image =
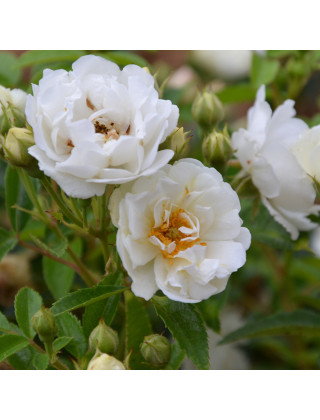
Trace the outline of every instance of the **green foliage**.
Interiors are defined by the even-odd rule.
[[[282,226],[275,221],[264,206],[260,202],[259,205],[258,210],[254,209],[254,203],[250,200],[241,200],[241,218],[248,222],[249,229],[253,240],[277,249],[286,249],[288,250],[293,249],[294,246],[288,233]]]
[[[251,82],[254,88],[258,89],[261,85],[266,84],[273,82],[277,75],[280,65],[277,60],[267,59],[255,53],[252,58],[251,73]]]
[[[5,178],[5,196],[7,212],[12,228],[17,231],[21,231],[23,229],[30,218],[30,214],[26,212],[21,211],[13,207],[16,205],[27,210],[32,210],[32,204],[20,180],[18,172],[16,169],[9,165],[7,167]]]
[[[33,316],[41,308],[42,302],[42,298],[37,292],[32,289],[26,287],[21,289],[16,296],[15,301],[15,313],[18,324],[24,334],[28,337],[32,339],[36,333],[32,326],[31,320]]]
[[[100,318],[103,318],[106,324],[110,325],[116,313],[120,299],[121,295],[120,293],[110,297],[86,306],[84,314],[82,320],[83,324],[84,332],[87,338],[88,338],[91,332],[98,324]],[[109,285],[120,286],[122,279],[122,274],[117,273],[110,275],[103,280],[99,285]]]
[[[28,339],[22,336],[10,334],[6,334],[1,336],[0,337],[0,362],[4,360],[11,355],[22,349],[26,347],[29,343]]]
[[[216,332],[220,334],[220,322],[219,315],[221,311],[225,305],[229,294],[230,288],[230,282],[228,282],[226,290],[203,301],[197,304],[202,316],[206,323],[208,327],[209,327]]]
[[[44,256],[43,259],[43,271],[44,279],[51,293],[56,300],[66,295],[70,290],[72,286],[75,274],[75,272],[72,268],[61,263]],[[76,238],[70,245],[73,250],[78,257],[80,257],[82,249],[82,243],[80,238]],[[63,260],[71,261],[70,257],[66,252],[62,256]]]
[[[1,228],[0,229],[0,260],[10,251],[14,248],[17,243],[17,239],[9,232]]]
[[[180,367],[185,357],[185,352],[182,350],[177,342],[173,342],[171,346],[171,356],[168,364],[166,365],[165,370],[178,370]]]
[[[63,256],[68,246],[68,241],[66,237],[55,242],[48,245],[36,237],[34,235],[30,234],[30,238],[34,241],[37,246],[43,250],[59,258]]]
[[[173,336],[178,342],[181,348],[199,369],[209,369],[209,360],[207,334],[203,321],[196,308],[195,305],[172,301],[165,297],[154,296],[152,299],[154,305],[157,313],[163,320],[165,324]]]
[[[218,98],[220,99],[222,103],[237,103],[245,101],[251,101],[255,99],[256,89],[250,84],[240,84],[236,85],[230,85],[225,87],[224,89],[217,93]]]
[[[75,292],[71,293],[60,299],[52,305],[52,310],[55,315],[59,315],[64,313],[70,311],[92,304],[119,293],[122,293],[126,288],[118,286],[102,286],[98,285],[98,286],[91,288],[82,289]]]
[[[252,322],[237,330],[227,335],[219,344],[225,344],[247,338],[273,335],[292,334],[299,334],[315,336],[320,336],[320,314],[305,310],[297,310],[291,313],[281,313],[274,315]]]
[[[84,51],[76,50],[75,51],[69,50],[36,50],[32,51],[28,51],[22,54],[19,58],[17,63],[20,68],[42,64],[49,64],[59,62],[72,62],[76,60],[86,53]]]
[[[142,300],[138,298],[129,291],[125,291],[126,317],[126,347],[128,353],[132,352],[129,360],[130,368],[133,369],[142,369],[143,367],[147,368],[147,365],[140,352],[140,344],[142,343],[145,336],[152,334],[152,329],[148,315],[148,314]]]
[[[147,67],[149,66],[147,61],[145,60],[140,56],[132,52],[126,51],[107,51],[109,52],[102,53],[98,53],[98,54],[122,67],[127,66],[125,65],[133,64],[137,65],[141,67]]]
[[[0,84],[10,88],[16,87],[21,77],[21,70],[17,66],[17,59],[16,55],[8,52],[0,52]]]
[[[67,312],[56,316],[56,321],[58,328],[58,338],[72,337],[72,340],[66,345],[66,349],[76,358],[80,358],[84,356],[87,349],[87,341],[84,334],[83,329],[80,322],[72,313]]]
[[[58,338],[53,342],[53,349],[55,353],[56,353],[69,344],[70,342],[73,338],[72,337],[68,337],[62,336]]]

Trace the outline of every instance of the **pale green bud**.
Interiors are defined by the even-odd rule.
[[[223,118],[224,114],[224,110],[222,104],[216,95],[210,90],[205,90],[203,93],[198,93],[193,103],[192,108],[192,113],[193,117],[203,130],[207,131],[215,127],[218,122]]]
[[[125,367],[122,362],[121,362],[114,357],[103,353],[97,352],[93,358],[91,360],[87,368],[87,370],[125,370]]]
[[[119,340],[117,332],[105,324],[104,320],[101,318],[98,325],[91,333],[89,339],[89,348],[93,351],[98,350],[103,353],[114,354],[117,350],[119,344]]]
[[[143,342],[140,347],[141,354],[143,355],[144,359],[152,365],[156,367],[160,367],[164,366],[169,362],[171,353],[171,347],[170,343],[168,339],[162,336],[157,334],[153,334],[145,337]]]
[[[189,137],[190,132],[184,132],[184,128],[183,127],[179,128],[177,127],[166,140],[164,146],[164,148],[169,148],[174,151],[176,156],[174,157],[178,157],[183,151],[188,143],[190,139],[190,135]]]
[[[26,128],[13,127],[9,131],[4,141],[3,147],[5,152],[5,157],[12,165],[20,167],[28,168],[32,166],[37,162],[28,152],[28,148],[34,144],[34,140],[32,132]]]
[[[42,342],[47,343],[52,342],[57,333],[57,328],[54,316],[50,309],[46,308],[42,305],[41,309],[32,317],[32,325]]]
[[[231,158],[233,154],[233,150],[231,140],[227,130],[226,125],[223,131],[218,131],[214,130],[204,138],[202,145],[202,149],[204,157],[207,163],[212,166],[219,170],[223,169],[227,161]]]

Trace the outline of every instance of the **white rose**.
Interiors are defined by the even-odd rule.
[[[292,150],[298,161],[307,174],[313,178],[320,184],[320,126],[316,126],[302,133],[300,137],[298,142],[294,145]]]
[[[237,80],[249,76],[251,65],[252,55],[252,51],[248,50],[197,50],[192,52],[191,59],[199,66],[210,72],[223,80]]]
[[[294,101],[288,100],[278,107],[273,114],[270,106],[265,100],[265,88],[263,85],[258,91],[255,103],[248,113],[248,130],[242,129],[232,134],[232,142],[235,153],[245,172],[251,175],[252,181],[260,192],[262,201],[276,221],[282,225],[291,235],[291,239],[297,239],[300,231],[310,230],[317,226],[306,217],[319,211],[320,206],[314,205],[315,193],[312,181],[301,167],[292,152],[292,148],[300,136],[308,127],[302,120],[295,118]]]
[[[239,216],[240,204],[238,196],[214,168],[208,168],[195,159],[183,159],[172,165],[167,165],[152,176],[121,186],[113,192],[109,205],[113,223],[118,227],[117,238],[117,249],[124,265],[133,282],[132,289],[135,294],[147,300],[159,289],[172,300],[184,302],[198,302],[224,290],[231,273],[237,271],[246,261],[246,251],[250,244],[250,232],[245,228],[241,227],[242,221]]]
[[[87,370],[125,370],[125,367],[122,362],[117,359],[114,357],[107,354],[101,353],[98,352],[91,360],[89,364],[88,365]]]
[[[12,90],[8,88],[6,88],[0,85],[0,102],[2,106],[6,108],[10,105],[15,108],[19,110],[22,114],[24,114],[26,105],[27,95],[23,90],[18,89],[14,89]],[[3,114],[3,110],[1,105],[0,107],[0,118]]]
[[[26,111],[27,120],[34,130],[35,145],[29,149],[30,154],[38,160],[40,169],[48,176],[54,179],[67,194],[74,197],[85,198],[103,194],[106,184],[119,184],[153,173],[167,163],[173,157],[173,151],[169,150],[158,151],[159,146],[176,127],[179,114],[177,107],[167,100],[160,100],[154,86],[154,78],[139,66],[131,65],[127,66],[121,71],[116,64],[97,56],[83,56],[74,63],[70,72],[63,70],[45,70],[38,86],[33,86],[33,96],[28,96]]]

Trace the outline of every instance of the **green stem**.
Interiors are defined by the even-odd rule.
[[[56,360],[53,362],[50,361],[49,363],[54,367],[59,370],[69,370],[69,367],[59,360],[57,356],[56,355]],[[46,351],[45,351],[38,345],[32,340],[30,340],[30,345],[34,348],[39,352],[43,354],[46,354]]]
[[[43,208],[42,207],[38,199],[38,197],[33,184],[32,183],[30,178],[24,170],[20,168],[17,168],[18,173],[21,180],[23,184],[27,194],[33,205],[38,211],[45,219],[47,218]]]
[[[81,221],[79,221],[65,204],[61,197],[58,194],[54,189],[49,179],[45,177],[42,180],[43,185],[49,194],[59,207],[63,214],[68,218],[75,224],[81,227],[82,225]]]

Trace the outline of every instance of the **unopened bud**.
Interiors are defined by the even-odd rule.
[[[164,144],[164,148],[169,148],[175,152],[175,158],[180,157],[179,155],[181,155],[189,141],[191,137],[189,136],[190,132],[191,131],[185,132],[183,127],[179,128],[177,127],[172,133],[170,136],[168,136]]]
[[[87,368],[87,370],[125,370],[124,364],[114,357],[103,353],[97,352],[96,354],[91,360]]]
[[[98,325],[91,333],[89,339],[89,346],[92,351],[98,350],[103,353],[114,354],[117,350],[119,344],[119,340],[117,332],[105,324],[104,320],[101,318]]]
[[[164,366],[169,362],[171,353],[171,347],[170,343],[168,339],[162,336],[157,334],[153,334],[145,337],[143,342],[140,347],[141,354],[143,355],[144,359],[152,365],[158,367]]]
[[[223,131],[218,131],[214,130],[204,138],[202,145],[202,149],[204,157],[207,163],[208,164],[214,167],[218,170],[222,170],[226,162],[231,158],[233,154],[233,150],[231,141],[226,126]]]
[[[213,92],[209,90],[205,90],[204,92],[198,93],[193,103],[192,108],[192,114],[196,122],[200,125],[203,130],[207,131],[215,127],[218,122],[223,118],[224,114],[223,106],[218,98]]]
[[[28,148],[34,144],[34,140],[32,132],[26,128],[13,127],[9,131],[4,142],[4,149],[6,158],[12,165],[25,168],[28,168],[36,164],[37,166],[37,160],[28,153]]]
[[[42,342],[47,343],[52,342],[57,332],[57,328],[54,316],[50,309],[46,308],[43,305],[40,310],[32,317],[32,323],[33,327],[39,336]]]

